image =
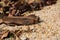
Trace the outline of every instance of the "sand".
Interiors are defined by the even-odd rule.
[[[43,21],[37,24],[27,26],[29,25],[25,26],[27,25],[20,26],[16,26],[14,27],[12,26],[8,26],[4,24],[0,25],[0,29],[8,30],[12,31],[10,30],[28,30],[29,27],[31,31],[32,29],[32,32],[27,33],[25,32],[20,35],[21,40],[26,40],[24,39],[29,38],[29,40],[60,40],[60,0],[58,0],[56,4],[44,7],[42,10],[36,11],[35,11],[29,14],[35,14],[35,15],[40,17],[40,20]]]

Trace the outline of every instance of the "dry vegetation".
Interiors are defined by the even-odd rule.
[[[57,3],[53,5],[51,5],[54,1],[51,0],[48,0],[48,2],[46,4],[44,4],[44,6],[43,6],[44,8],[40,10],[37,11],[34,11],[35,10],[35,8],[32,8],[32,10],[33,12],[31,12],[29,13],[28,11],[27,12],[25,12],[24,13],[22,12],[19,16],[21,16],[23,14],[24,16],[28,16],[28,15],[35,14],[36,16],[39,16],[40,19],[41,21],[40,23],[37,23],[37,24],[32,24],[32,25],[21,25],[21,26],[17,26],[16,24],[15,26],[10,26],[3,24],[0,25],[0,40],[60,40],[60,19],[59,18],[60,18],[60,11],[59,11],[60,10],[60,6],[59,6],[60,5],[60,0],[57,1]],[[31,1],[30,0],[26,0],[26,2],[29,1],[29,3],[28,4],[31,5],[33,3],[34,0]],[[14,16],[13,14],[10,15],[10,13],[9,12],[6,12],[4,11],[5,13],[9,13],[9,15],[8,16],[11,16],[11,15]],[[4,14],[4,16],[7,16],[7,15]],[[22,3],[20,2],[17,4]],[[46,6],[46,5],[49,5],[49,6]],[[17,11],[14,9],[14,11]],[[44,6],[46,6],[45,8]],[[1,9],[3,10],[2,8]],[[24,0],[23,0],[25,2]],[[17,2],[15,1],[15,2]],[[53,2],[51,3],[51,2]],[[56,0],[55,1],[56,1]],[[38,2],[38,1],[37,1]],[[23,2],[22,2],[23,3]],[[49,3],[50,2],[50,3]],[[30,4],[31,3],[31,4]],[[24,8],[24,7],[23,7]],[[18,8],[17,8],[18,9]],[[15,14],[15,13],[14,13]],[[16,16],[16,15],[15,16]]]

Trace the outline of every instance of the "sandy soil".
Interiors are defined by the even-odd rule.
[[[60,0],[58,0],[56,4],[49,6],[44,7],[43,9],[39,11],[35,11],[32,13],[29,14],[34,14],[40,17],[40,18],[42,22],[34,25],[24,26],[26,25],[22,26],[18,26],[12,27],[14,26],[10,27],[12,26],[8,26],[4,24],[0,25],[0,29],[9,30],[28,30],[29,27],[31,31],[32,29],[32,32],[30,33],[25,33],[27,32],[22,33],[20,37],[21,39],[22,40],[26,40],[24,39],[29,38],[29,40],[60,40]]]

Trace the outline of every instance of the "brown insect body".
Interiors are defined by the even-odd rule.
[[[34,24],[39,22],[39,18],[35,16],[34,17],[32,16],[25,16],[27,17],[24,16],[20,17],[22,16],[18,17],[13,17],[15,16],[11,17],[5,17],[1,20],[3,20],[3,23],[8,24],[16,24],[21,25],[19,24],[24,25]]]

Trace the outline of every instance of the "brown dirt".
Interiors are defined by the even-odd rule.
[[[26,38],[29,38],[29,40],[60,40],[60,0],[58,0],[56,4],[49,6],[44,7],[42,10],[39,11],[35,11],[31,13],[30,14],[34,14],[40,17],[41,20],[43,21],[42,22],[34,25],[29,25],[29,26],[28,25],[26,26],[26,25],[23,25],[23,26],[7,26],[8,25],[2,24],[2,25],[0,25],[0,29],[2,29],[2,30],[10,30],[11,31],[11,30],[14,30],[15,31],[15,30],[20,30],[21,31],[21,30],[28,31],[28,28],[30,28],[30,30],[32,30],[32,32],[24,32],[19,36],[21,38],[21,40],[25,40]],[[29,14],[29,13],[28,14]]]

